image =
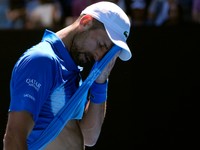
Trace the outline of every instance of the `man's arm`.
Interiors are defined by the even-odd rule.
[[[80,122],[80,127],[83,134],[84,140],[84,144],[87,146],[94,146],[96,143],[99,137],[101,130],[101,129],[104,119],[106,111],[106,102],[105,102],[101,104],[97,104],[90,102],[88,103],[88,107],[85,113],[83,118]]]
[[[22,111],[20,112],[9,112],[8,116],[8,120],[6,130],[4,137],[4,145],[3,149],[6,150],[20,149],[21,150],[28,150],[26,141],[27,137],[32,129],[34,125],[34,122],[31,115],[27,112],[26,111]]]
[[[103,124],[106,112],[106,98],[104,101],[104,98],[102,103],[94,103],[91,101],[89,101],[84,115],[81,121],[80,122],[80,127],[82,131],[84,139],[84,142],[86,146],[94,146],[96,143],[99,137],[101,130],[102,124]],[[109,74],[114,66],[114,65],[119,54],[118,52],[113,59],[108,64],[102,72],[95,81],[98,84],[103,84],[107,82]]]

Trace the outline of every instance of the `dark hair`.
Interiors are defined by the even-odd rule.
[[[105,30],[104,24],[96,19],[94,17],[92,21],[93,21],[93,24],[91,28],[89,28],[93,30],[94,29],[104,29]]]

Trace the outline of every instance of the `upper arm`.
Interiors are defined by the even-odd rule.
[[[22,111],[18,112],[9,112],[8,116],[8,120],[7,124],[6,131],[4,139],[4,147],[9,149],[9,147],[11,148],[15,147],[13,148],[19,147],[17,148],[23,149],[27,146],[26,143],[27,136],[28,136],[32,129],[34,125],[34,122],[32,118],[31,114],[25,111]]]
[[[26,112],[30,112],[32,115],[34,121],[37,120],[40,111],[43,104],[48,97],[51,90],[52,86],[54,83],[55,61],[47,56],[43,54],[37,53],[36,52],[31,55],[24,56],[18,61],[13,69],[10,85],[10,91],[11,99],[9,109],[12,112],[19,112],[24,111],[23,114]]]

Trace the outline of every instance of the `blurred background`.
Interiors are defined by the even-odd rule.
[[[72,23],[84,8],[89,5],[96,2],[100,1],[102,0],[39,0],[0,0],[0,29],[31,29],[46,28],[59,29],[68,25]],[[199,0],[109,0],[120,6],[127,14],[130,18],[131,22],[133,26],[168,26],[179,25],[185,23],[200,23],[200,4]]]
[[[95,150],[107,149],[108,147],[122,149],[141,149],[141,147],[165,149],[163,148],[193,148],[198,146],[197,133],[199,126],[197,120],[199,118],[197,111],[197,103],[200,99],[199,93],[200,87],[199,71],[198,70],[200,63],[199,59],[200,29],[200,0],[110,0],[121,7],[127,14],[131,21],[131,32],[127,42],[132,50],[133,56],[130,61],[124,62],[118,60],[116,66],[110,76],[110,83],[108,97],[108,107],[107,114],[100,138],[96,146],[88,149]],[[9,85],[12,68],[19,57],[26,49],[41,41],[45,28],[56,31],[72,23],[78,16],[85,7],[101,0],[0,0],[0,41],[1,45],[0,66],[1,73],[0,78],[0,127],[1,145],[7,120],[7,112],[9,105],[10,98],[9,91]]]

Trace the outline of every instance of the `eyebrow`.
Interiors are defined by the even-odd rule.
[[[111,43],[110,45],[105,42],[105,46],[107,50],[109,50],[113,47],[114,43]]]

